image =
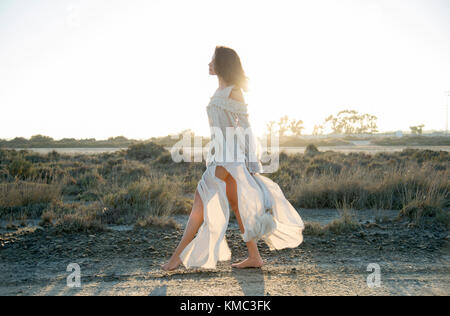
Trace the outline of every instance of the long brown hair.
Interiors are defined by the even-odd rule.
[[[245,74],[239,57],[235,50],[225,46],[216,46],[215,51],[214,63],[214,67],[215,73],[224,79],[227,83],[231,85],[233,84],[239,87],[246,92],[248,91],[248,78]]]

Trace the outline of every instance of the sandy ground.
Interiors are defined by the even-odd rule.
[[[305,235],[303,244],[296,248],[271,251],[261,240],[258,244],[265,263],[262,269],[233,270],[228,262],[220,262],[216,270],[190,269],[181,268],[172,272],[162,272],[158,267],[168,259],[181,237],[183,231],[158,228],[131,230],[127,227],[116,227],[108,232],[92,234],[59,234],[52,230],[33,226],[22,228],[15,231],[2,231],[0,235],[0,295],[209,295],[450,295],[450,244],[448,230],[408,228],[406,223],[388,222],[377,224],[366,222],[358,231],[342,235],[314,236]],[[245,245],[240,238],[236,223],[232,222],[227,232],[227,240],[233,253],[232,262],[245,258]],[[81,288],[67,287],[67,277],[71,274],[65,270],[70,263],[77,263],[81,270]],[[379,264],[381,286],[370,288],[367,283],[367,277],[373,272],[366,269],[370,263]],[[326,222],[328,217],[321,213],[321,219]],[[304,212],[302,217],[315,217]],[[177,219],[185,222],[186,217]]]

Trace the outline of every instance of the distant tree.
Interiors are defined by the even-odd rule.
[[[10,141],[9,140],[9,145],[15,146],[28,145],[29,142],[28,139],[27,139],[23,137],[15,137],[15,138]]]
[[[90,146],[96,144],[100,142],[104,143],[104,141],[100,140],[98,141],[94,138],[88,138],[84,139],[80,139],[76,142],[83,146],[88,145],[86,146]]]
[[[303,121],[302,120],[298,120],[292,119],[289,124],[289,128],[292,134],[296,136],[300,136],[304,127],[301,125],[303,125]]]
[[[329,126],[333,134],[334,133],[339,133],[342,131],[342,127],[340,126],[338,126],[338,118],[337,118],[332,115],[329,115],[324,121],[324,126]]]
[[[108,141],[113,142],[126,142],[129,140],[126,137],[122,136],[118,136],[116,137],[110,137],[109,136]]]
[[[63,138],[56,142],[58,143],[67,145],[70,144],[76,144],[79,142],[74,138]]]
[[[277,131],[279,136],[280,137],[284,136],[289,132],[293,135],[299,136],[302,134],[302,130],[304,129],[302,120],[291,119],[286,115],[280,118],[278,122],[274,121],[269,121],[266,125],[267,135],[271,135],[273,133]]]
[[[408,127],[411,129],[411,133],[417,135],[422,135],[422,131],[423,131],[424,124],[420,124],[422,125],[412,126]]]
[[[369,133],[369,134],[373,133],[378,132],[377,125],[377,117],[373,115],[368,114],[364,114],[362,115],[356,116],[355,127],[356,128],[355,132],[356,134],[360,134]]]
[[[281,117],[278,123],[278,125],[279,137],[280,137],[284,136],[287,131],[289,130],[289,119],[287,115],[284,115],[286,116]]]
[[[338,113],[336,117],[331,115],[325,119],[324,125],[330,126],[332,133],[339,134],[353,134],[372,133],[377,132],[377,117],[373,115],[367,114],[358,114],[358,112],[354,110],[343,110]]]
[[[324,130],[324,126],[322,125],[314,125],[313,131],[312,134],[315,135],[323,135]]]
[[[34,135],[30,138],[30,142],[35,143],[51,143],[55,140],[54,139],[48,136],[40,135]]]

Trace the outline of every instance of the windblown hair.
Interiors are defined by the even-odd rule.
[[[235,50],[225,46],[216,46],[215,50],[214,67],[216,74],[223,78],[227,83],[231,85],[233,84],[239,87],[246,92],[248,91],[248,78],[245,74],[239,57]]]

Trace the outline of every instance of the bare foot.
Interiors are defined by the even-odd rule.
[[[169,261],[169,262],[161,266],[161,269],[165,271],[171,271],[176,269],[182,262],[180,258],[178,257],[174,258],[172,257]]]
[[[235,268],[259,268],[263,266],[263,261],[261,257],[257,258],[250,258],[250,257],[239,263],[233,263],[231,266]]]

